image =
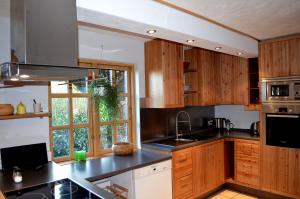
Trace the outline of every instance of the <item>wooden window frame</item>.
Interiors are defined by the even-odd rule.
[[[136,132],[136,119],[135,92],[134,65],[115,62],[97,60],[87,59],[79,59],[78,63],[81,68],[94,69],[106,69],[119,70],[123,71],[126,70],[128,75],[127,90],[128,88],[127,94],[121,94],[118,96],[126,96],[128,100],[128,116],[127,120],[115,120],[111,122],[100,121],[98,116],[95,110],[94,104],[89,94],[83,94],[73,93],[72,95],[72,90],[69,85],[68,94],[52,94],[50,83],[48,89],[48,94],[49,98],[48,100],[49,112],[52,112],[52,108],[51,101],[52,98],[67,98],[72,101],[72,97],[88,97],[88,102],[89,122],[88,126],[89,132],[89,153],[86,155],[89,157],[100,157],[111,153],[111,149],[101,149],[101,145],[99,137],[100,137],[100,125],[112,124],[114,129],[114,143],[115,143],[117,134],[116,129],[116,124],[122,124],[127,123],[128,127],[128,141],[132,143],[137,147]],[[70,161],[74,160],[73,153],[74,155],[74,143],[73,128],[81,128],[82,125],[73,125],[73,121],[72,104],[70,100],[69,105],[70,121],[70,125],[54,127],[52,125],[52,114],[50,114],[49,123],[50,147],[52,155],[52,161],[59,162]],[[54,158],[53,143],[53,130],[58,130],[60,129],[70,129],[70,156],[58,158]],[[83,124],[84,128],[87,127]]]

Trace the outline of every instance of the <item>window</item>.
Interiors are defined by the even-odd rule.
[[[51,110],[50,125],[50,138],[53,160],[58,162],[74,159],[74,151],[85,150],[88,156],[95,156],[111,152],[112,144],[116,142],[133,142],[135,134],[132,125],[133,112],[132,106],[134,97],[132,97],[132,67],[125,65],[120,66],[103,63],[97,61],[81,60],[79,64],[83,67],[95,68],[90,70],[90,76],[85,80],[79,80],[74,82],[58,81],[51,82],[49,89],[49,110]],[[88,91],[89,79],[105,78],[109,79],[112,85],[118,87],[118,96],[120,104],[119,109],[119,114],[112,118],[107,113],[107,107],[100,103],[98,114]]]

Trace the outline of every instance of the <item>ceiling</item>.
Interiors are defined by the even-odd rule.
[[[261,40],[300,33],[300,0],[226,0],[225,1],[219,0],[190,0],[186,1],[178,0],[156,0],[159,2],[168,4],[174,7],[211,20],[255,38]]]

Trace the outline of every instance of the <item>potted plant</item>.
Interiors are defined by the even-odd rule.
[[[120,108],[120,102],[118,96],[118,88],[116,85],[112,84],[112,81],[108,78],[102,78],[98,79],[92,80],[89,86],[89,90],[91,95],[94,102],[95,107],[98,114],[101,112],[101,116],[102,118],[106,118],[108,120],[113,120],[119,114]]]

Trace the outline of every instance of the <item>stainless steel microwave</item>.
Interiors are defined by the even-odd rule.
[[[282,77],[280,78],[275,78],[263,79],[262,82],[262,102],[268,103],[277,102],[300,102],[300,77]]]

